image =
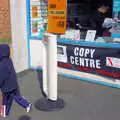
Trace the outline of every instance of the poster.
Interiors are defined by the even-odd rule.
[[[61,67],[74,70],[77,71],[81,71],[85,72],[99,75],[112,78],[119,79],[120,81],[120,48],[113,48],[95,47],[85,46],[79,45],[63,44],[58,44],[66,48],[66,52],[64,49],[62,53],[58,53],[58,66]],[[59,56],[63,56],[63,60],[61,57],[59,60]],[[60,49],[59,46],[58,47],[58,49]],[[68,57],[65,57],[66,56]]]
[[[48,3],[48,27],[47,31],[52,33],[63,34],[65,33],[66,29],[66,19],[67,5],[67,1],[65,0],[49,0]]]
[[[4,43],[11,44],[11,32],[10,17],[10,7],[9,0],[0,0],[0,43]]]
[[[43,35],[47,27],[47,3],[48,5],[47,0],[30,0],[30,34],[31,32],[30,37],[33,38],[38,39],[42,39],[43,37]]]

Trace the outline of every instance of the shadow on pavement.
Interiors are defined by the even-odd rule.
[[[37,70],[38,80],[42,94],[44,97],[48,97],[47,96],[43,90],[43,76],[41,71],[39,70]]]
[[[21,116],[17,119],[20,120],[31,120],[31,117],[27,115],[22,115],[24,116]]]

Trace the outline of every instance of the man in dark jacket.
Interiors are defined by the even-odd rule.
[[[104,27],[103,29],[103,25],[102,27],[105,18],[106,16],[107,11],[108,13],[109,6],[105,5],[102,5],[98,7],[97,11],[94,12],[90,17],[88,21],[88,29],[95,30],[96,30],[96,35],[98,36],[102,36],[103,32],[105,29]]]
[[[1,115],[3,117],[5,117],[10,114],[9,113],[12,103],[13,99],[19,104],[23,107],[27,109],[27,112],[29,112],[31,106],[30,102],[28,102],[25,98],[20,95],[20,93],[19,86],[17,82],[17,78],[16,74],[12,61],[10,57],[10,49],[8,45],[4,44],[3,44],[1,45],[0,46],[0,87],[2,94],[3,98],[2,102]]]

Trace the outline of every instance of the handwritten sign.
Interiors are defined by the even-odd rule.
[[[65,33],[66,29],[66,18],[67,14],[66,16],[67,10],[67,0],[49,0],[48,3],[48,29],[47,31],[52,33],[63,34]]]

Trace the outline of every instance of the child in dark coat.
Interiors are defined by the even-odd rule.
[[[17,78],[16,74],[12,61],[10,57],[10,49],[8,45],[4,44],[2,45],[0,45],[0,87],[2,94],[2,99],[1,116],[3,117],[7,117],[5,116],[9,115],[10,110],[12,103],[13,99],[14,100],[20,105],[25,108],[26,108],[27,112],[29,112],[31,107],[31,103],[26,100],[25,98],[20,95],[20,93],[19,86],[17,82]]]

